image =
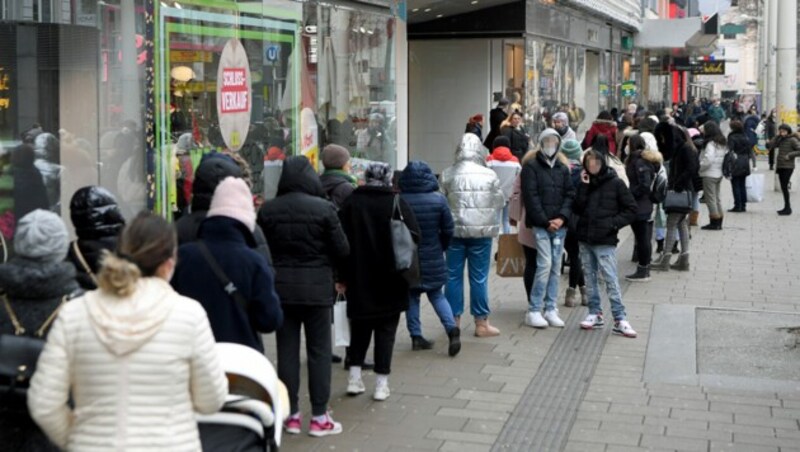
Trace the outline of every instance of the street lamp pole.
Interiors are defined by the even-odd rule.
[[[766,47],[767,55],[766,59],[767,63],[767,72],[766,76],[768,89],[766,91],[766,104],[768,107],[767,113],[777,107],[777,91],[776,87],[777,79],[777,71],[776,52],[778,32],[778,6],[779,0],[766,0],[766,17],[769,24],[767,31]]]

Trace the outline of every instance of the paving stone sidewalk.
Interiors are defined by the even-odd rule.
[[[605,332],[580,332],[608,335],[598,357],[591,363],[590,375],[574,387],[580,400],[576,407],[559,413],[557,425],[564,428],[563,439],[547,450],[582,451],[800,451],[800,389],[781,391],[752,387],[729,388],[722,385],[676,384],[645,381],[643,377],[655,307],[666,305],[800,312],[800,215],[779,218],[775,212],[782,207],[779,193],[772,192],[772,173],[767,173],[766,201],[748,204],[748,213],[726,215],[723,232],[692,230],[691,272],[654,274],[651,283],[627,285],[624,296],[630,322],[639,333],[637,340],[609,335],[610,325]],[[499,338],[474,339],[474,325],[465,322],[462,353],[454,359],[446,356],[447,339],[429,304],[423,300],[423,325],[426,336],[436,340],[435,350],[413,352],[403,318],[398,333],[390,385],[393,394],[387,402],[373,402],[370,397],[375,375],[366,373],[367,394],[353,398],[345,396],[347,373],[337,364],[333,374],[331,405],[336,419],[344,424],[344,434],[317,440],[304,434],[285,438],[282,451],[390,451],[427,450],[450,451],[528,450],[498,440],[516,408],[538,403],[524,397],[537,392],[528,387],[543,367],[544,359],[559,360],[559,355],[548,356],[552,348],[566,355],[574,353],[557,347],[575,333],[560,329],[533,330],[522,323],[527,304],[521,279],[505,279],[492,276],[490,283],[492,322],[503,331]],[[620,275],[631,271],[632,238],[626,228],[619,252]],[[300,394],[307,423],[309,415],[305,373]],[[585,308],[561,308],[562,318],[585,315]],[[275,363],[274,336],[265,340],[269,356]],[[728,181],[723,181],[723,198],[727,206],[732,202]],[[708,221],[705,206],[701,206],[701,223]],[[566,381],[569,376],[555,374],[553,379]]]

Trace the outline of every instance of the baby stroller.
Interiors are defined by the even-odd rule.
[[[198,415],[198,424],[203,451],[212,452],[274,452],[278,450],[281,442],[283,420],[288,416],[288,397],[285,387],[280,381],[271,363],[264,355],[249,347],[231,343],[217,343],[217,351],[229,382],[229,394],[223,408],[217,413],[210,415]]]

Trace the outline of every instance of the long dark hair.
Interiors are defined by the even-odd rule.
[[[628,158],[626,162],[626,166],[632,167],[633,166],[643,150],[646,149],[646,142],[638,133],[628,139],[629,154]]]
[[[721,131],[719,125],[712,120],[708,120],[703,126],[703,132],[706,142],[714,142],[720,146],[727,146],[727,140]]]
[[[604,155],[608,155],[610,152],[608,140],[607,136],[603,134],[597,134],[593,139],[591,145],[592,150],[603,153]]]

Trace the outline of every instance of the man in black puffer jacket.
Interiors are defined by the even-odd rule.
[[[636,333],[627,321],[617,274],[616,247],[618,243],[617,231],[635,221],[637,212],[637,203],[630,191],[622,180],[618,178],[615,171],[606,165],[604,156],[589,150],[584,157],[584,167],[586,171],[582,176],[582,182],[579,187],[574,205],[574,211],[579,217],[576,229],[589,295],[589,315],[581,324],[581,328],[586,329],[600,328],[604,325],[598,279],[601,274],[605,283],[615,322],[613,332],[626,337],[636,337]]]
[[[569,167],[565,164],[566,158],[559,155],[560,134],[554,129],[544,129],[539,136],[539,150],[536,156],[525,164],[521,173],[521,189],[526,215],[526,225],[532,228],[536,239],[537,253],[537,269],[529,301],[529,309],[525,319],[526,325],[536,328],[544,328],[548,326],[563,327],[564,323],[558,316],[556,305],[559,287],[560,267],[566,233],[566,222],[570,215],[575,192]],[[544,303],[544,317],[541,311]]]
[[[327,414],[331,377],[331,307],[334,302],[334,279],[333,266],[349,254],[349,245],[334,205],[325,198],[325,193],[319,177],[305,157],[295,156],[285,159],[276,198],[265,203],[259,212],[258,221],[271,245],[276,273],[276,286],[284,310],[284,324],[277,334],[278,362],[278,376],[287,385],[291,408],[291,418],[286,422],[287,432],[297,434],[301,425],[298,398],[300,379],[300,330],[304,326],[309,370],[309,388],[313,415],[311,433],[317,436],[340,433],[341,425],[332,421]]]

